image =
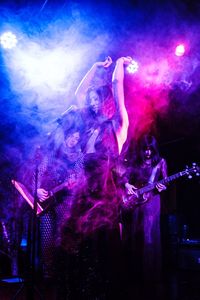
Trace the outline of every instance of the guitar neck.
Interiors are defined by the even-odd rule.
[[[157,182],[148,184],[148,185],[141,188],[137,190],[138,195],[142,195],[143,194],[151,191],[155,188],[158,183],[165,184],[169,183],[174,180],[179,178],[180,177],[181,177],[188,173],[186,171],[182,171],[172,175]]]
[[[179,178],[180,177],[184,176],[184,175],[188,173],[185,171],[181,171],[183,172],[179,172],[175,174],[163,179],[158,182],[159,183],[165,184],[170,183],[170,182],[175,180]]]
[[[67,183],[67,182],[65,182],[61,184],[52,189],[49,193],[50,193],[50,195],[54,194],[60,191],[65,187],[66,187]]]

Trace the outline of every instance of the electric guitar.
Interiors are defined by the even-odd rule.
[[[130,195],[126,194],[123,196],[122,203],[122,209],[127,210],[132,210],[136,207],[144,204],[149,201],[150,196],[150,192],[154,190],[155,189],[157,184],[160,183],[165,185],[179,178],[179,177],[186,176],[190,179],[192,178],[192,174],[194,174],[199,177],[200,173],[199,172],[200,168],[195,164],[197,163],[193,163],[191,168],[186,167],[186,169],[182,171],[156,182],[147,184],[147,185],[133,191],[136,193]]]
[[[64,189],[68,189],[68,190],[72,188],[74,184],[68,180],[68,181],[65,182],[57,186],[48,192],[48,198],[44,201],[39,201],[37,198],[37,215],[39,215],[43,213],[45,211],[53,204],[54,200],[54,194]],[[21,195],[27,202],[31,207],[33,210],[34,208],[34,198],[24,184],[15,180],[11,180],[12,183],[19,192]]]

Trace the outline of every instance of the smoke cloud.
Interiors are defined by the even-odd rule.
[[[56,125],[53,121],[57,118],[75,101],[74,96],[75,90],[82,78],[95,61],[104,59],[109,55],[116,61],[117,57],[129,55],[139,63],[138,73],[132,75],[125,73],[125,88],[126,104],[130,120],[129,136],[136,140],[145,132],[152,131],[159,133],[157,122],[158,117],[164,120],[175,135],[182,136],[196,133],[199,125],[199,114],[200,56],[199,52],[200,28],[199,20],[200,12],[200,4],[186,1],[144,1],[123,1],[123,5],[118,1],[111,4],[98,1],[93,4],[89,1],[62,1],[58,4],[48,1],[41,6],[37,1],[30,4],[12,1],[8,1],[1,5],[0,32],[10,30],[15,33],[18,39],[17,47],[9,50],[1,49],[0,58],[1,68],[0,72],[1,94],[1,124],[2,152],[7,153],[2,158],[1,166],[3,170],[1,182],[5,182],[8,173],[13,174],[36,147],[41,144],[45,135],[50,131],[55,129]],[[183,57],[176,57],[174,53],[177,43],[184,43],[187,51]],[[99,73],[99,82],[111,80],[110,71]],[[8,191],[2,183],[1,195],[4,202]],[[176,126],[172,126],[176,117]]]

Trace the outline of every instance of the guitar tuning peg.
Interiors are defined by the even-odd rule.
[[[192,175],[188,175],[188,179],[192,179]]]

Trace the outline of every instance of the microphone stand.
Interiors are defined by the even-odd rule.
[[[36,268],[35,263],[36,265],[36,243],[37,241],[36,236],[38,223],[37,214],[37,206],[38,198],[37,194],[38,182],[38,175],[39,159],[39,155],[40,154],[36,153],[35,160],[36,160],[35,169],[34,180],[35,178],[34,191],[34,204],[33,209],[31,212],[31,217],[29,225],[28,233],[29,251],[28,255],[29,267],[27,279],[25,279],[23,284],[16,293],[12,299],[13,300],[17,299],[18,295],[22,292],[23,288],[26,288],[26,299],[29,300],[34,300],[34,291],[36,291],[39,297],[39,299],[43,299],[42,295],[41,294],[35,284],[35,278],[36,280],[35,274]]]

